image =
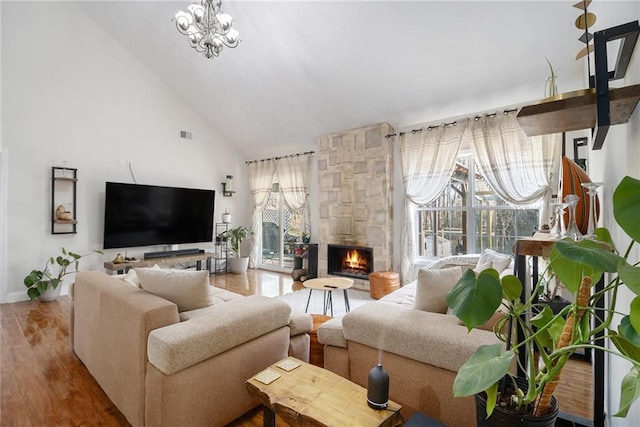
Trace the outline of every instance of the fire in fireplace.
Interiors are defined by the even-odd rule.
[[[327,259],[328,263],[328,274],[363,279],[368,279],[368,274],[372,272],[373,262],[373,249],[368,247],[336,245],[328,245],[328,255]]]

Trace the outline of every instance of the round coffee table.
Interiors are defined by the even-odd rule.
[[[346,278],[333,278],[320,278],[310,279],[303,282],[303,287],[310,289],[305,312],[307,313],[313,289],[314,290],[320,290],[324,291],[324,297],[323,314],[327,316],[327,311],[331,311],[331,315],[333,318],[332,291],[339,290],[343,290],[344,294],[345,309],[348,313],[350,309],[347,290],[353,286],[354,280]]]

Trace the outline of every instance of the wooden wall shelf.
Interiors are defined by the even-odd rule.
[[[528,136],[533,136],[594,128],[596,124],[596,111],[597,98],[595,88],[559,95],[522,108],[517,116],[519,124]],[[628,122],[634,110],[640,99],[640,84],[618,88],[609,88],[611,125],[623,124]]]

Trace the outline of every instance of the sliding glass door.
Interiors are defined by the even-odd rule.
[[[302,213],[295,213],[290,211],[282,199],[282,196],[279,190],[279,186],[276,182],[272,188],[267,205],[263,211],[262,216],[262,243],[261,254],[262,258],[261,267],[263,268],[284,271],[290,271],[293,267],[293,244],[297,242],[301,242],[303,219]]]

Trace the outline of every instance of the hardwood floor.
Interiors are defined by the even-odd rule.
[[[129,426],[128,422],[102,391],[99,386],[71,350],[69,335],[69,315],[71,304],[69,297],[61,297],[56,301],[48,303],[36,302],[24,302],[0,305],[0,389],[1,395],[0,426]],[[213,285],[245,295],[260,294],[272,297],[282,295],[302,288],[301,283],[292,281],[290,275],[250,269],[246,275],[213,275],[210,280]],[[585,369],[591,369],[588,365],[574,364],[572,369],[566,371],[565,378],[570,381],[581,381],[579,386],[562,391],[561,405],[570,401],[578,407],[578,413],[589,399],[583,394],[592,388],[585,381],[590,375],[585,375]],[[231,427],[262,427],[262,412],[258,407],[232,423]],[[282,420],[278,420],[278,425],[285,425]]]

